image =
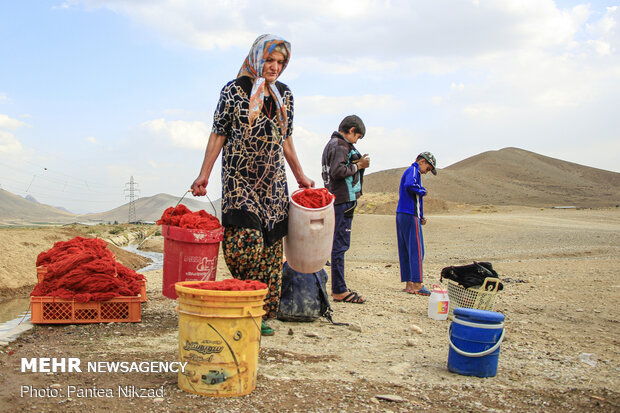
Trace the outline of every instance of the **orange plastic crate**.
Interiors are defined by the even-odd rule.
[[[76,302],[72,300],[61,299],[53,297],[31,297],[31,322],[34,324],[66,324],[89,323],[112,322],[141,322],[141,296],[134,297],[119,297],[104,301],[83,303]]]
[[[145,302],[147,301],[146,290],[146,280],[142,280],[141,283],[141,288],[140,292],[141,302]]]
[[[39,283],[43,281],[47,272],[46,267],[42,266],[38,266],[37,269],[37,278]]]

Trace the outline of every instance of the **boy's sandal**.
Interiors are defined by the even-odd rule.
[[[270,327],[266,324],[263,321],[261,324],[261,335],[264,336],[273,336],[275,333],[274,329]]]
[[[334,298],[335,303],[336,302],[353,303],[361,304],[365,302],[365,299],[364,299],[357,293],[349,290],[349,294],[342,298],[343,299],[338,299]]]
[[[408,291],[410,294],[426,296],[430,296],[431,293],[429,289],[424,286],[419,290],[410,290]]]

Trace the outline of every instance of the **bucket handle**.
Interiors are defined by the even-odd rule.
[[[452,326],[450,326],[449,331],[449,343],[451,348],[458,354],[462,356],[469,357],[475,357],[473,358],[482,357],[488,355],[492,353],[498,349],[500,345],[504,338],[505,333],[505,329],[502,330],[502,333],[499,339],[495,345],[488,349],[478,353],[472,353],[466,352],[458,348],[454,344],[451,339],[451,330]]]
[[[185,192],[181,198],[179,200],[171,212],[170,215],[168,223],[168,228],[167,232],[169,236],[170,229],[170,225],[173,213],[184,198],[188,193],[192,192],[192,189],[189,189],[189,190]],[[208,194],[205,194],[214,211],[214,215],[217,219],[217,211],[212,202],[208,196]]]

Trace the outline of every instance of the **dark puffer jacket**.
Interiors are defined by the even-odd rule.
[[[356,201],[362,194],[363,176],[364,170],[359,170],[356,164],[361,158],[361,153],[338,132],[334,132],[329,141],[324,149],[322,157],[322,177],[326,188],[336,196],[335,204],[339,204],[352,201]]]

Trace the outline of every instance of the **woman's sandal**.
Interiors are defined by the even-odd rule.
[[[270,327],[266,324],[263,321],[261,324],[261,335],[264,336],[273,336],[275,333],[274,329]]]
[[[342,298],[343,299],[339,299],[333,298],[334,302],[353,303],[355,303],[360,304],[365,303],[366,300],[364,299],[357,293],[349,290],[349,294]]]

